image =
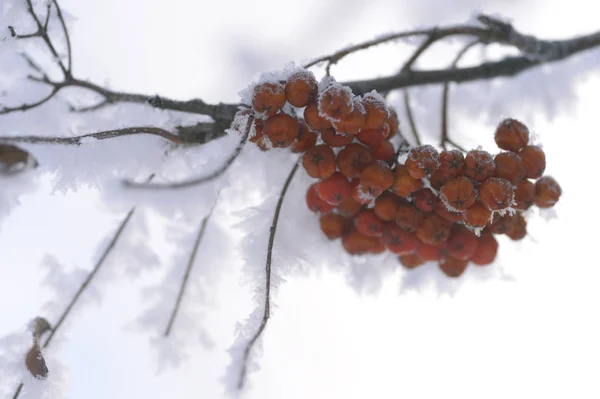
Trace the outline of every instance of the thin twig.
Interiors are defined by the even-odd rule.
[[[299,163],[297,161],[289,174],[284,184],[278,200],[270,229],[269,239],[267,249],[267,255],[265,269],[265,296],[264,311],[262,319],[258,329],[249,341],[244,349],[241,371],[237,386],[239,391],[243,388],[247,372],[249,357],[254,345],[263,332],[270,316],[271,273],[272,261],[272,256],[275,236],[280,213],[285,195],[298,168]]]
[[[168,337],[170,333],[181,304],[192,268],[194,264],[199,246],[208,224],[208,222],[213,212],[216,205],[216,200],[208,214],[203,219],[194,243],[192,249],[180,287],[174,307],[170,316],[166,329],[164,333],[164,337]]]
[[[115,234],[97,262],[96,264],[87,277],[83,282],[74,296],[64,311],[46,339],[43,345],[44,348],[48,347],[56,333],[67,317],[78,300],[85,290],[90,284],[92,280],[116,245],[116,244],[135,211],[135,207],[133,207],[127,214],[123,221],[122,221]]]
[[[68,63],[67,70],[70,74],[72,71],[72,54],[70,36],[63,16],[62,11],[57,1],[58,0],[53,0],[53,3],[55,6],[59,20],[63,29],[64,34],[67,48]]]
[[[159,127],[145,126],[147,127],[131,127],[86,134],[72,137],[30,136],[0,136],[0,141],[41,144],[81,145],[84,139],[91,138],[98,140],[102,140],[132,135],[143,134],[156,135],[177,144],[182,144],[188,142],[179,136]]]
[[[254,118],[255,117],[249,116],[245,131],[239,143],[232,154],[224,163],[224,164],[212,173],[206,176],[191,179],[178,182],[158,183],[140,183],[130,180],[125,180],[123,184],[127,187],[150,189],[174,189],[187,188],[192,186],[199,185],[213,180],[224,174],[239,156],[248,138]]]
[[[458,25],[445,28],[439,28],[421,29],[401,32],[387,35],[355,45],[349,46],[330,55],[320,57],[306,64],[303,68],[308,68],[326,61],[328,65],[335,64],[347,55],[385,43],[408,37],[414,36],[427,35],[431,36],[434,31],[440,38],[455,35],[464,35],[480,37],[482,39],[491,39],[489,30],[484,28],[466,25]]]
[[[404,89],[403,92],[404,98],[405,110],[415,141],[417,145],[421,145],[421,141],[419,133],[417,129],[411,105],[409,92],[408,89]]]
[[[446,82],[443,87],[442,94],[442,104],[441,127],[441,143],[442,148],[446,149],[446,144],[450,143],[448,131],[448,106],[449,90],[450,82]],[[458,63],[463,56],[475,45],[480,43],[480,40],[475,40],[463,47],[457,54],[450,67],[450,69],[455,69]],[[455,146],[459,149],[461,147]]]

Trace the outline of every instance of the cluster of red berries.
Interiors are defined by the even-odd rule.
[[[398,133],[398,115],[387,106],[383,98],[374,92],[355,97],[351,90],[330,79],[318,84],[313,74],[301,69],[282,81],[260,83],[253,87],[251,112],[255,118],[250,140],[262,149],[291,147],[292,152],[303,153],[302,164],[308,175],[318,180],[307,190],[306,201],[309,209],[320,214],[320,227],[329,239],[341,238],[344,249],[350,254],[381,253],[387,250],[398,256],[401,264],[410,270],[428,261],[437,261],[445,275],[459,277],[470,262],[476,265],[488,265],[495,259],[498,247],[494,234],[505,234],[515,241],[526,236],[526,222],[521,213],[533,205],[543,208],[553,207],[561,195],[560,186],[551,176],[543,176],[546,165],[545,154],[539,146],[531,145],[528,128],[517,120],[507,119],[498,126],[495,135],[496,144],[504,151],[494,156],[483,150],[471,150],[465,154],[456,150],[438,152],[433,146],[423,145],[410,149],[404,164],[398,162],[393,144],[388,140]]]

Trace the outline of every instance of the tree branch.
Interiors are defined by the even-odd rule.
[[[417,129],[410,101],[410,97],[408,89],[404,89],[403,92],[404,99],[405,109],[411,130],[415,139],[417,146],[419,146],[422,144],[419,133]]]
[[[535,58],[523,56],[509,57],[496,62],[487,62],[471,67],[452,69],[405,71],[393,76],[366,80],[347,82],[341,83],[351,87],[354,93],[363,93],[373,90],[381,92],[396,89],[414,86],[452,82],[459,83],[484,79],[513,76],[542,64],[556,62],[585,51],[600,46],[600,31],[592,34],[562,41],[546,42],[554,44],[546,50],[549,56]],[[556,49],[552,52],[550,48]]]
[[[191,179],[178,182],[168,183],[152,183],[148,182],[140,183],[130,180],[125,180],[123,184],[127,187],[153,189],[174,189],[187,188],[193,186],[202,184],[215,179],[224,174],[237,158],[240,154],[244,146],[248,139],[254,117],[250,116],[248,119],[245,131],[240,142],[235,149],[231,156],[227,159],[223,165],[212,173],[206,176]]]
[[[462,147],[456,144],[449,138],[448,129],[448,106],[449,90],[450,82],[445,82],[442,92],[442,104],[441,127],[441,138],[440,143],[442,148],[446,149],[446,144],[450,144],[461,150],[461,151],[466,152]],[[463,56],[474,46],[480,43],[480,40],[476,40],[463,47],[458,53],[455,58],[450,67],[451,70],[455,69],[458,63]]]
[[[267,249],[267,255],[265,269],[265,296],[264,311],[262,319],[258,329],[247,344],[244,350],[242,361],[242,367],[237,386],[239,390],[243,389],[245,382],[249,357],[252,350],[256,342],[263,332],[270,316],[271,275],[272,257],[275,236],[279,217],[285,195],[298,168],[299,162],[296,162],[289,174],[284,184],[278,200],[270,229],[269,239]]]
[[[166,329],[164,333],[164,337],[168,337],[170,333],[181,304],[187,285],[191,270],[194,264],[199,246],[206,229],[209,220],[216,205],[216,200],[208,214],[203,219],[194,243],[192,249],[184,275],[175,304],[169,319]]]
[[[81,285],[59,318],[55,326],[50,329],[50,333],[44,342],[42,348],[47,348],[58,330],[64,322],[85,290],[89,285],[107,258],[114,248],[116,244],[135,211],[135,206],[128,213],[121,223],[112,239],[102,254],[100,258]],[[23,388],[23,382],[17,388],[13,396],[13,399],[18,398]],[[153,175],[148,178],[152,179]]]

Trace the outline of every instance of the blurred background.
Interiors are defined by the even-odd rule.
[[[538,68],[514,78],[452,86],[450,111],[451,135],[467,149],[481,144],[492,151],[494,126],[506,115],[522,119],[532,128],[547,154],[549,172],[561,183],[564,193],[556,212],[530,215],[529,236],[521,242],[501,241],[499,255],[492,271],[468,271],[459,282],[446,283],[434,266],[408,273],[396,267],[365,287],[340,267],[315,267],[287,276],[274,297],[274,307],[258,359],[260,369],[251,373],[246,398],[354,398],[511,397],[544,396],[596,398],[600,395],[598,326],[595,320],[599,299],[595,225],[600,220],[592,209],[598,191],[589,181],[597,167],[597,107],[600,89],[600,49],[557,64]],[[282,68],[291,61],[299,64],[349,45],[395,31],[467,22],[480,12],[509,19],[519,31],[548,39],[562,39],[598,30],[597,14],[586,1],[320,1],[197,2],[180,0],[60,1],[69,19],[76,75],[121,91],[163,95],[183,100],[197,97],[209,102],[237,102],[239,93],[263,72]],[[224,397],[223,382],[237,328],[253,308],[243,258],[229,250],[243,238],[220,223],[206,245],[211,249],[210,272],[196,274],[177,333],[169,343],[150,330],[163,324],[162,313],[149,298],[162,298],[161,282],[172,273],[177,279],[195,230],[201,214],[181,212],[167,216],[148,212],[136,219],[134,225],[148,234],[129,239],[129,254],[119,251],[60,335],[49,359],[51,370],[60,370],[61,381],[54,391],[70,398],[105,398]],[[91,187],[55,192],[49,180],[19,199],[19,203],[1,224],[0,337],[20,329],[37,314],[57,310],[53,303],[73,275],[61,275],[61,270],[89,269],[123,216],[107,205],[111,198]],[[338,81],[384,76],[396,72],[417,41],[384,45],[344,59],[331,70]],[[417,123],[426,141],[436,145],[439,135],[441,86],[411,89]],[[461,42],[433,46],[418,65],[427,69],[448,66]],[[464,64],[511,53],[493,47],[486,53],[473,50]],[[389,100],[399,110],[403,132],[408,132],[400,94],[392,93]],[[0,382],[0,396],[11,398],[14,385]],[[294,246],[293,230],[283,229],[287,247]],[[332,249],[324,263],[334,264],[339,253]],[[134,271],[128,256],[149,269]],[[121,112],[114,127],[128,125]],[[179,269],[165,269],[175,258],[180,262]],[[316,227],[297,234],[319,234]],[[290,194],[303,195],[300,183]],[[293,219],[291,204],[286,214]],[[297,246],[307,245],[298,237]]]

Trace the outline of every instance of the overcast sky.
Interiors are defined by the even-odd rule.
[[[556,397],[596,398],[600,396],[597,306],[600,300],[596,226],[600,219],[593,211],[598,190],[590,180],[597,169],[597,109],[600,78],[597,71],[576,81],[577,100],[562,107],[559,100],[551,119],[539,106],[528,121],[544,145],[550,173],[558,179],[565,191],[554,220],[535,215],[530,222],[530,236],[518,244],[503,239],[493,273],[470,270],[458,285],[438,285],[439,273],[434,266],[410,275],[400,270],[389,275],[375,291],[358,293],[342,272],[315,266],[321,272],[291,276],[279,289],[274,299],[276,305],[264,337],[259,371],[251,373],[247,398],[427,398],[438,397],[485,398]],[[301,61],[380,34],[418,26],[463,22],[478,10],[509,17],[521,31],[547,38],[560,38],[598,30],[597,13],[584,1],[362,1],[324,2],[313,0],[287,5],[277,1],[241,2],[236,0],[212,2],[140,0],[62,1],[63,7],[75,20],[71,31],[75,69],[80,76],[125,91],[162,94],[181,99],[199,97],[210,102],[231,102],[261,71],[280,68],[290,61]],[[140,332],[139,318],[150,305],[143,288],[159,284],[168,271],[159,269],[134,280],[127,276],[127,261],[115,259],[105,274],[59,337],[50,365],[66,372],[65,395],[70,398],[222,398],[222,379],[229,361],[227,351],[234,339],[235,327],[252,310],[249,289],[239,286],[243,275],[237,267],[224,267],[237,259],[225,249],[215,267],[224,269],[207,282],[199,278],[194,287],[212,284],[206,303],[185,303],[190,330],[172,345],[188,358],[172,368],[163,357],[170,343],[153,345],[148,331]],[[48,268],[41,263],[47,253],[62,261],[64,269],[91,268],[91,258],[125,215],[106,211],[105,199],[92,189],[52,196],[50,184],[25,197],[0,228],[3,277],[0,281],[0,336],[18,330],[35,315],[43,314],[54,293],[43,280]],[[348,59],[332,70],[339,80],[388,74],[396,70],[407,49],[384,46],[368,55]],[[165,219],[136,213],[136,224],[146,221],[153,232],[150,242],[165,264],[174,249],[163,241],[195,233],[164,231]],[[486,118],[462,110],[457,124],[468,148],[477,145],[473,135],[485,135],[488,144],[494,127]],[[447,62],[448,51],[443,48],[426,58],[431,65]],[[502,109],[520,116],[524,109],[508,105]],[[12,387],[1,386],[0,395],[12,396]],[[205,332],[193,323],[197,315]],[[486,116],[496,121],[505,115]],[[291,191],[302,193],[300,185]]]

